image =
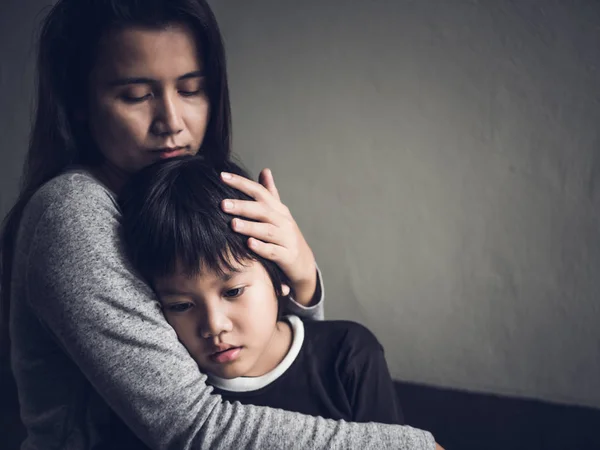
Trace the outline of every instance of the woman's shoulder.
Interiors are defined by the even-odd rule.
[[[52,179],[39,188],[31,200],[35,200],[53,203],[67,203],[73,200],[79,200],[91,202],[101,200],[115,202],[114,194],[110,191],[96,178],[87,169],[72,169],[57,176]]]
[[[25,207],[20,223],[20,236],[44,236],[50,239],[67,240],[83,240],[85,236],[94,237],[99,237],[99,231],[106,230],[106,227],[119,221],[120,213],[117,202],[113,194],[87,171],[83,170],[73,170],[61,174],[50,180],[37,190]]]
[[[24,218],[30,216],[41,216],[51,211],[55,214],[72,214],[82,213],[86,211],[99,213],[103,210],[118,214],[118,208],[115,196],[87,170],[81,169],[75,169],[63,173],[53,178],[38,189],[29,201],[24,214]]]

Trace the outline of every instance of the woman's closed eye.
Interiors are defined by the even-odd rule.
[[[190,97],[202,94],[204,91],[204,89],[200,88],[198,89],[189,91],[187,90],[179,90],[180,95],[184,96],[185,97]]]
[[[120,98],[127,103],[140,103],[150,98],[152,94],[146,94],[146,95],[139,97],[134,96],[124,95]]]
[[[186,80],[179,86],[178,90],[179,94],[185,97],[191,97],[204,94],[205,90],[205,78],[198,78],[196,79],[192,79]]]
[[[144,95],[137,95],[125,94],[121,95],[121,98],[124,102],[134,104],[143,102],[152,98],[153,94],[149,93]],[[204,89],[200,88],[201,89],[193,90],[194,91],[180,90],[178,91],[181,96],[186,97],[192,97],[200,95],[204,93]]]
[[[140,103],[144,101],[153,97],[153,93],[148,87],[140,86],[134,86],[131,88],[126,90],[119,95],[120,99],[127,103]]]

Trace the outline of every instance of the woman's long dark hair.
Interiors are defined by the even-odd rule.
[[[37,50],[35,119],[30,135],[29,147],[24,166],[19,197],[5,218],[0,237],[0,301],[1,307],[0,356],[6,356],[9,348],[8,329],[13,258],[18,229],[26,205],[32,196],[41,186],[73,165],[94,166],[101,162],[101,156],[85,126],[75,120],[76,112],[86,107],[89,76],[95,62],[100,39],[107,31],[135,26],[160,29],[170,24],[185,24],[195,33],[207,75],[207,90],[211,112],[202,148],[210,149],[204,156],[217,166],[230,158],[231,130],[230,107],[223,41],[215,18],[206,0],[59,0],[50,10],[42,24]]]

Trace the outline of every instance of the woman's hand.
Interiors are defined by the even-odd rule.
[[[295,301],[305,306],[311,306],[315,295],[317,278],[315,258],[311,250],[287,207],[281,201],[271,171],[267,169],[263,169],[260,174],[258,183],[235,174],[224,172],[221,175],[224,182],[252,197],[256,201],[246,201],[229,199],[223,200],[222,207],[225,212],[258,221],[252,222],[235,218],[232,224],[234,230],[239,233],[248,236],[248,244],[255,253],[278,264],[291,282]]]

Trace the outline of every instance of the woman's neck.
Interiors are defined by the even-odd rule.
[[[120,168],[119,168],[107,161],[105,161],[98,166],[91,169],[93,175],[109,189],[116,194],[117,196],[131,175],[130,173]]]

